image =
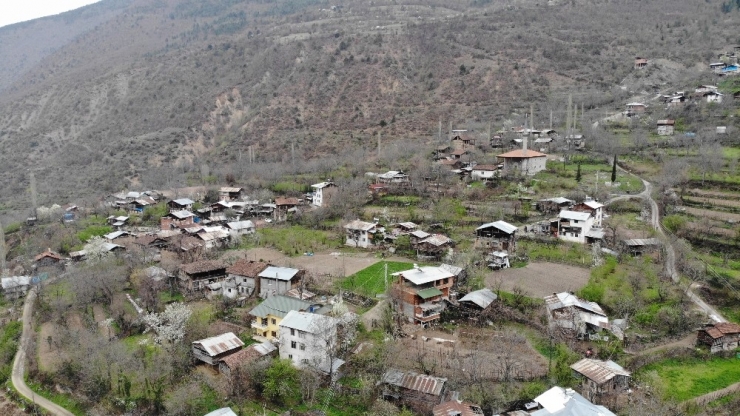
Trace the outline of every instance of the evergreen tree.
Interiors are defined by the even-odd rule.
[[[582,178],[581,171],[581,163],[580,160],[577,167],[576,178],[575,178],[578,183],[580,183]]]
[[[617,158],[616,153],[614,156],[612,170],[611,177],[611,181],[612,183],[616,182],[617,174]]]

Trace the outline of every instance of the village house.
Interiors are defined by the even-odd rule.
[[[416,243],[414,248],[417,252],[417,256],[420,257],[432,259],[441,259],[446,254],[447,254],[454,245],[454,241],[445,235],[439,234],[432,234]]]
[[[467,154],[469,154],[468,150],[462,149],[454,149],[450,154],[450,159],[455,160],[460,160]]]
[[[275,200],[275,209],[273,213],[273,217],[276,222],[287,221],[288,215],[297,212],[297,207],[300,202],[298,198],[292,197],[276,197]]]
[[[497,156],[500,160],[503,160],[503,173],[510,174],[534,175],[537,173],[546,169],[546,165],[547,155],[531,150],[527,149],[527,138],[523,139],[523,148],[511,151]]]
[[[394,299],[398,307],[409,322],[427,327],[440,319],[441,313],[445,308],[445,300],[449,299],[450,289],[455,284],[455,275],[445,268],[429,266],[420,267],[414,263],[414,268],[392,274],[399,279],[394,284]]]
[[[260,280],[259,287],[259,296],[264,299],[269,296],[284,294],[290,290],[297,287],[301,284],[301,280],[305,274],[305,270],[285,267],[269,266],[258,274]]]
[[[658,135],[664,136],[669,135],[673,135],[674,133],[675,120],[669,119],[657,120],[657,131]]]
[[[534,401],[539,409],[537,410],[531,410],[522,414],[528,414],[532,416],[581,416],[585,415],[604,416],[617,416],[604,406],[591,403],[590,401],[572,389],[555,386],[535,398]]]
[[[241,350],[245,343],[231,331],[220,335],[192,342],[191,348],[194,358],[212,366],[217,366],[220,360]]]
[[[390,368],[383,375],[378,383],[382,385],[381,396],[384,400],[390,401],[410,408],[419,413],[428,414],[433,408],[444,400],[447,392],[446,378],[435,377],[430,375],[421,374],[411,371],[403,371],[398,369]]]
[[[625,392],[629,389],[630,373],[618,364],[611,360],[605,361],[587,358],[583,358],[569,367],[573,370],[574,376],[581,381],[581,394],[590,401],[596,403],[601,396],[617,395]]]
[[[647,107],[644,103],[636,102],[633,102],[626,104],[626,109],[625,116],[630,117],[644,113],[647,109]]]
[[[237,352],[220,359],[218,363],[219,372],[227,377],[231,377],[239,368],[243,368],[248,365],[263,359],[269,359],[277,355],[277,348],[272,342],[262,342],[264,343],[254,344]]]
[[[562,292],[560,293],[554,293],[544,298],[546,306],[548,310],[548,318],[551,326],[558,328],[565,332],[569,333],[578,337],[590,337],[601,339],[599,333],[605,329],[610,331],[619,339],[624,339],[621,330],[616,326],[609,325],[609,320],[602,308],[597,303],[584,300],[569,292]]]
[[[453,137],[450,141],[453,149],[467,149],[475,146],[476,142],[472,135],[467,132],[467,130],[452,130]]]
[[[172,211],[165,216],[161,217],[160,222],[160,230],[168,230],[176,228],[187,228],[193,226],[195,223],[195,217],[193,213],[189,211]]]
[[[127,240],[133,240],[134,235],[126,231],[116,231],[103,235],[103,238],[111,242],[116,240],[120,243]]]
[[[499,165],[477,165],[472,168],[471,175],[471,180],[476,180],[487,181],[495,178],[499,169]]]
[[[426,232],[427,231],[420,230],[416,230],[409,233],[408,234],[410,239],[410,243],[412,248],[415,249],[421,241],[431,236],[431,234]]]
[[[727,67],[727,63],[723,62],[714,62],[709,64],[711,70],[718,74],[722,71],[721,70]]]
[[[167,206],[170,212],[175,211],[192,211],[195,202],[188,198],[181,198],[179,199],[171,200],[167,202]]]
[[[135,213],[141,214],[148,207],[156,205],[157,201],[152,198],[147,196],[142,198],[137,199],[129,203],[129,210]]]
[[[723,94],[716,91],[707,91],[702,94],[702,96],[707,103],[721,103],[723,100],[724,95]]]
[[[346,240],[345,245],[353,247],[369,248],[375,245],[375,235],[380,232],[382,237],[382,233],[377,224],[378,223],[371,223],[362,221],[358,219],[347,224],[344,227],[346,231]]]
[[[634,62],[634,69],[640,69],[645,68],[648,64],[648,60],[647,58],[639,57],[635,57]]]
[[[197,291],[204,289],[207,285],[220,282],[226,277],[226,265],[219,261],[205,260],[181,265],[179,269],[179,283],[181,288],[189,292]]]
[[[128,216],[108,216],[107,219],[108,223],[117,229],[119,229],[124,226],[128,222],[129,218]]]
[[[220,227],[204,227],[194,235],[198,238],[203,241],[204,247],[207,250],[218,248],[226,244],[229,238],[229,233],[227,230]]]
[[[575,205],[571,209],[572,211],[581,212],[586,212],[590,214],[593,218],[593,225],[596,227],[601,227],[604,216],[604,205],[594,200],[587,200]]]
[[[510,267],[509,256],[507,252],[503,251],[492,251],[487,255],[485,259],[489,268],[495,270],[505,269]]]
[[[337,356],[339,341],[337,336],[338,332],[339,319],[329,316],[297,311],[293,310],[288,313],[279,324],[279,351],[281,359],[290,359],[297,368],[308,368],[316,370],[335,379],[339,369],[345,362]]]
[[[596,226],[593,212],[589,212],[566,210],[562,210],[556,220],[551,223],[551,230],[554,235],[561,240],[582,243],[591,243],[597,240],[602,240],[605,232]]]
[[[119,245],[114,243],[106,242],[102,244],[102,252],[111,253],[120,253],[126,250],[125,246]],[[80,261],[85,260],[87,255],[87,251],[83,249],[83,250],[71,252],[69,254],[71,259],[75,261]]]
[[[389,185],[405,186],[410,185],[410,181],[409,176],[402,171],[388,171],[388,172],[376,175],[377,184],[378,183]]]
[[[696,87],[695,92],[697,93],[716,92],[718,91],[718,87],[713,85],[700,85]]]
[[[536,207],[537,210],[545,214],[551,214],[558,213],[564,209],[569,209],[576,203],[569,199],[562,197],[554,197],[552,198],[544,199],[537,202]]]
[[[501,250],[509,252],[515,251],[516,243],[516,235],[517,227],[504,221],[500,220],[493,222],[484,224],[476,228],[476,238],[487,248],[495,250]]]
[[[39,254],[34,257],[34,262],[37,267],[44,267],[60,265],[64,260],[58,253],[54,252],[48,247],[47,250]]]
[[[239,187],[221,187],[219,190],[219,199],[222,201],[238,201],[242,200],[243,196],[243,188]]]
[[[292,297],[281,295],[275,295],[267,298],[248,313],[254,318],[251,323],[251,327],[254,331],[254,335],[270,340],[274,340],[278,337],[279,326],[280,322],[285,318],[290,311],[306,311],[313,312],[312,303]]]
[[[397,235],[401,235],[408,234],[414,231],[418,228],[418,225],[412,222],[403,222],[401,223],[397,223],[394,230],[393,229],[393,233]]]
[[[682,93],[678,93],[676,94],[663,96],[663,100],[665,104],[669,107],[677,107],[683,105],[689,99]]]
[[[225,227],[228,229],[231,235],[239,236],[253,234],[257,231],[254,223],[250,220],[243,220],[245,221],[228,222]]]
[[[4,298],[11,300],[17,299],[26,295],[30,286],[30,282],[31,278],[28,276],[13,276],[11,277],[4,277],[0,280],[0,284],[2,288]]]
[[[482,408],[475,404],[458,400],[452,400],[435,405],[432,411],[433,416],[480,416],[484,415]]]
[[[338,189],[337,185],[330,181],[323,182],[311,185],[313,189],[312,200],[312,205],[320,207],[324,207],[329,205],[332,199],[336,194]]]
[[[267,268],[268,264],[263,262],[251,261],[244,259],[239,259],[232,265],[226,269],[227,276],[226,281],[234,281],[236,293],[240,296],[251,296],[256,293],[259,293],[259,287],[260,281],[259,274]]]
[[[712,353],[723,351],[731,351],[737,349],[740,345],[740,325],[728,322],[722,322],[709,324],[699,330],[697,336],[697,344],[709,347]]]
[[[662,244],[659,239],[653,238],[646,239],[632,239],[622,240],[622,244],[625,248],[628,253],[634,256],[638,256],[647,253],[656,251],[661,248]]]

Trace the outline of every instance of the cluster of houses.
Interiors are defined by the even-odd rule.
[[[738,54],[740,51],[740,46],[734,46],[732,51],[722,52],[717,55],[717,61],[709,63],[710,68],[717,76],[728,76],[735,75],[740,71],[740,67],[738,67]]]
[[[360,220],[354,220],[345,225],[345,244],[351,247],[370,248],[388,243],[394,243],[400,236],[409,236],[411,247],[420,259],[440,259],[448,254],[456,243],[447,236],[439,233],[431,233],[421,230],[418,225],[412,222],[405,222],[393,224],[392,228],[387,229],[376,222],[368,222]]]

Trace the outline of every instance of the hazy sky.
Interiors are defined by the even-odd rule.
[[[0,0],[0,27],[45,16],[53,15],[78,8],[90,4],[95,3],[100,0]]]

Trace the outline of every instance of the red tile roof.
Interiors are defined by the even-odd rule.
[[[242,276],[252,277],[256,277],[269,266],[267,263],[253,261],[249,261],[245,259],[239,259],[230,267],[226,270],[228,274],[232,274]]]
[[[498,155],[497,157],[502,158],[527,158],[542,157],[546,157],[547,155],[536,151],[530,150],[517,149],[503,154]]]
[[[720,338],[726,335],[735,334],[740,334],[740,325],[734,323],[726,322],[717,323],[710,327],[704,328],[704,331],[714,339]]]

